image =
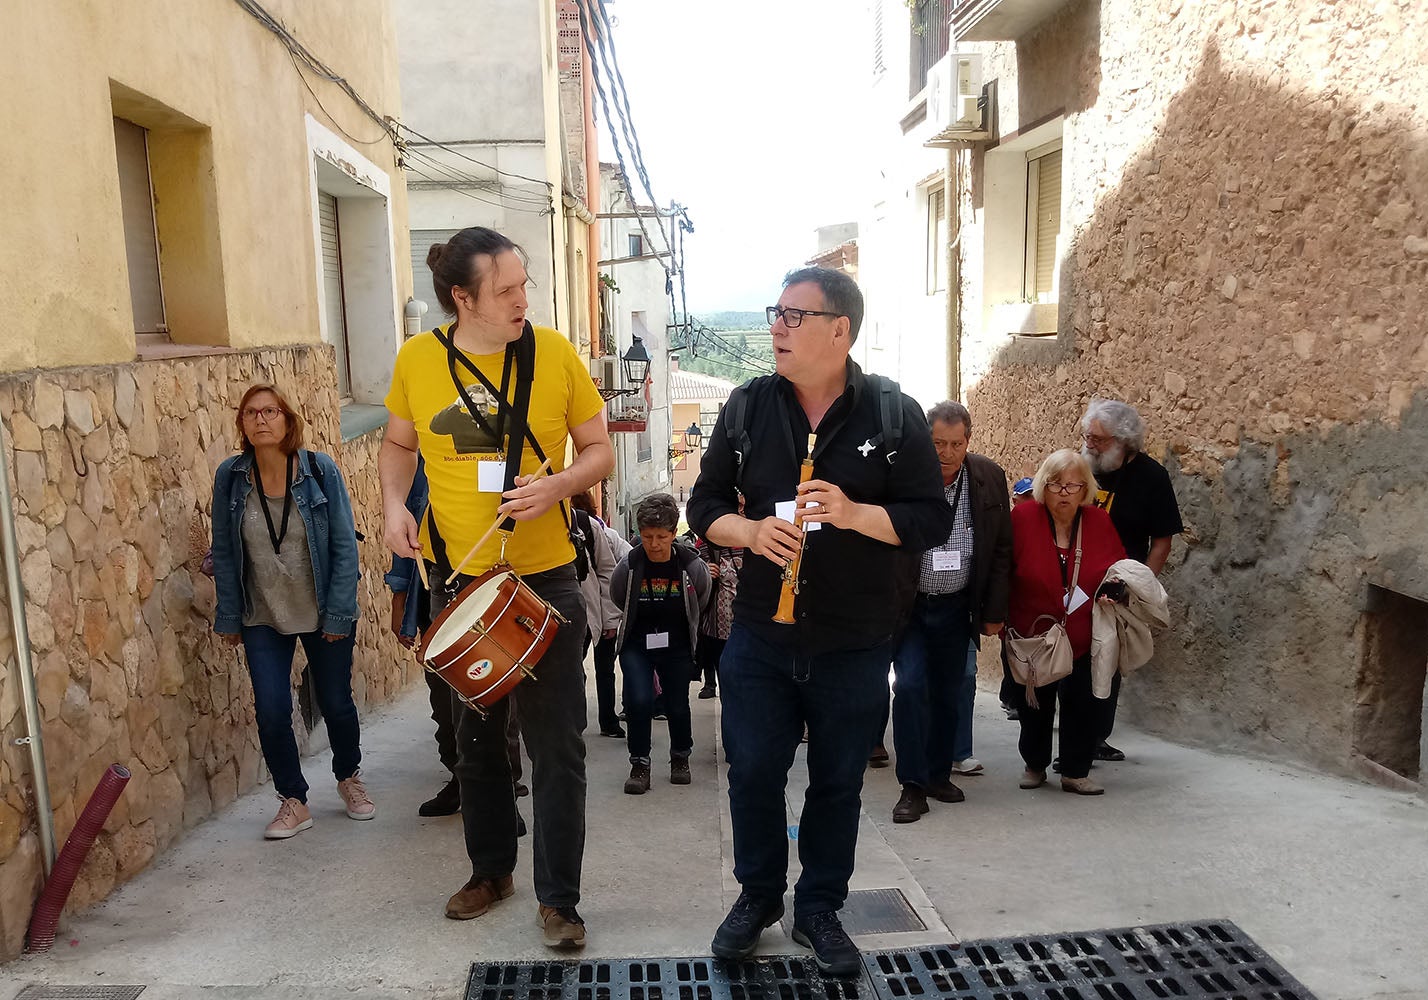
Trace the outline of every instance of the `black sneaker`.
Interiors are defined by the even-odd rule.
[[[782,898],[767,899],[756,896],[745,890],[740,895],[717,930],[710,948],[714,955],[723,959],[735,961],[745,959],[754,952],[763,930],[780,920],[785,912]]]
[[[712,686],[702,686],[697,695],[697,698],[703,700],[712,699],[716,697],[716,689]]]
[[[861,970],[860,953],[843,928],[836,912],[826,911],[806,916],[800,920],[796,918],[791,936],[795,942],[813,950],[816,963],[821,971],[831,976],[848,977],[857,975]]]
[[[458,813],[460,809],[460,795],[459,782],[453,777],[434,797],[422,803],[419,807],[419,816],[428,817],[448,816]]]

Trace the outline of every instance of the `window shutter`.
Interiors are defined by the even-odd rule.
[[[431,245],[448,242],[459,230],[411,230],[410,235],[411,262],[414,298],[424,301],[428,306],[428,311],[423,318],[424,329],[429,330],[448,321],[435,294],[432,272],[425,262]]]
[[[147,130],[126,120],[113,118],[122,215],[135,333],[161,333],[166,332],[147,145]]]
[[[323,306],[326,319],[327,339],[336,349],[336,360],[339,395],[350,395],[350,382],[347,363],[347,342],[339,238],[337,198],[319,190],[319,199],[323,284]]]
[[[1060,227],[1061,175],[1062,151],[1058,149],[1037,159],[1038,169],[1036,199],[1035,292],[1038,297],[1053,293],[1056,261],[1056,245]]]

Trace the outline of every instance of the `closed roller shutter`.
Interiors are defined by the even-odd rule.
[[[426,260],[430,247],[434,244],[446,242],[460,230],[411,230],[411,261],[414,297],[427,303],[428,310],[422,319],[423,329],[428,330],[448,322],[450,318],[444,314],[435,294],[432,272],[427,266]]]
[[[1053,294],[1056,260],[1056,247],[1060,226],[1061,178],[1062,153],[1059,149],[1033,160],[1037,167],[1036,192],[1035,282],[1034,291],[1038,299]]]
[[[147,147],[147,130],[126,120],[113,118],[121,207],[135,333],[162,333],[166,330]]]
[[[323,287],[323,307],[326,321],[327,341],[335,347],[339,395],[350,396],[350,381],[347,353],[347,336],[343,295],[338,202],[335,196],[319,191],[319,209],[321,236]]]

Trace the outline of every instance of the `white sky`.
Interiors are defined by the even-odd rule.
[[[856,220],[862,203],[860,157],[864,144],[856,138],[871,60],[864,0],[606,0],[615,25],[614,41],[654,193],[663,206],[673,199],[687,206],[697,232],[686,238],[688,297],[691,312],[761,308],[776,301],[782,275],[815,253],[815,227]],[[597,93],[595,99],[602,160],[614,160]],[[639,186],[631,163],[631,183]]]

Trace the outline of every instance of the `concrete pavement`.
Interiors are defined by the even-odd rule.
[[[943,805],[915,824],[890,823],[898,789],[892,768],[869,772],[856,888],[899,887],[929,926],[927,933],[860,939],[864,947],[1215,917],[1232,919],[1323,1000],[1428,998],[1423,943],[1428,922],[1428,807],[1416,797],[1268,763],[1188,749],[1123,730],[1117,734],[1131,761],[1097,768],[1108,794],[1092,800],[1063,794],[1055,784],[1031,793],[1017,789],[1016,725],[1003,719],[992,694],[981,693],[976,747],[988,773],[963,780],[967,802]],[[182,843],[100,906],[67,921],[51,954],[25,957],[0,969],[0,998],[9,999],[25,984],[147,984],[144,999],[213,998],[459,997],[470,961],[546,958],[536,924],[528,850],[522,849],[515,895],[478,920],[456,923],[443,918],[443,901],[468,877],[459,819],[419,820],[415,807],[442,783],[423,691],[416,691],[364,722],[365,773],[380,814],[372,823],[351,822],[341,811],[325,753],[306,761],[315,826],[289,842],[264,842],[260,832],[277,805],[268,786],[191,831]],[[588,834],[582,912],[589,924],[588,956],[707,954],[710,935],[734,896],[726,804],[715,762],[716,701],[695,701],[694,784],[676,788],[657,762],[652,792],[639,798],[621,794],[627,769],[624,742],[589,736]],[[764,934],[763,953],[798,952],[777,927]],[[790,782],[791,822],[795,822],[804,780],[796,768]],[[655,760],[667,751],[667,736],[656,722]]]

